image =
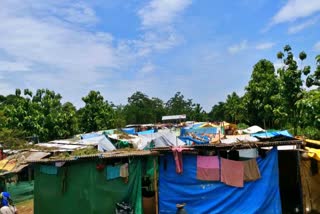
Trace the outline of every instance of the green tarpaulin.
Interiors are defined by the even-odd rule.
[[[58,213],[69,214],[86,214],[115,213],[116,203],[124,201],[129,202],[134,208],[136,214],[142,213],[141,182],[141,159],[132,159],[129,164],[129,180],[126,184],[123,178],[118,178],[111,180],[106,180],[105,170],[96,170],[97,162],[92,161],[68,163],[64,166],[59,168],[57,175],[51,175],[40,172],[38,165],[35,169],[34,204],[34,213],[37,214],[54,214]]]

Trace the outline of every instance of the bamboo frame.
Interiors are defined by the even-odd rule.
[[[155,204],[156,214],[158,214],[159,210],[158,212],[158,184],[157,169],[157,157],[155,157],[153,158],[154,172],[154,184],[155,200]]]

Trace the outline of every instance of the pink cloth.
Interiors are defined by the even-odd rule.
[[[176,147],[172,147],[171,150],[172,150],[175,161],[176,167],[176,171],[179,175],[180,174],[183,172],[183,166],[182,151],[185,150],[191,150],[188,148]]]
[[[220,179],[219,160],[217,156],[197,156],[197,179],[201,180],[212,181],[217,181]]]
[[[242,161],[237,161],[221,158],[221,181],[226,184],[231,186],[238,187],[243,187],[244,183],[244,165]]]

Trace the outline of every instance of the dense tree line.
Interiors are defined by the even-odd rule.
[[[7,96],[0,95],[0,141],[9,142],[13,145],[18,145],[20,141],[37,136],[40,141],[45,141],[70,137],[78,133],[88,132],[106,129],[123,127],[127,124],[160,123],[162,115],[187,114],[187,120],[202,121],[226,121],[251,125],[255,124],[265,128],[283,128],[290,129],[296,134],[305,134],[311,137],[320,138],[320,55],[315,58],[316,68],[312,72],[310,66],[303,66],[303,61],[308,55],[302,51],[299,55],[300,62],[297,62],[289,45],[276,55],[283,65],[276,71],[273,63],[265,59],[261,60],[254,65],[250,81],[245,88],[245,93],[242,97],[235,92],[227,95],[225,102],[220,102],[212,107],[210,112],[205,112],[199,103],[194,103],[192,99],[187,99],[179,91],[166,102],[156,97],[151,97],[139,91],[129,96],[127,105],[116,105],[104,99],[99,91],[91,91],[81,99],[86,104],[78,110],[71,102],[62,103],[62,97],[59,93],[46,89],[39,89],[34,92],[27,89],[23,90],[17,89],[15,93]]]
[[[320,139],[320,54],[315,59],[315,70],[311,71],[310,65],[303,65],[303,61],[307,58],[306,52],[301,52],[298,57],[300,62],[297,61],[290,46],[286,45],[283,50],[277,53],[277,58],[281,60],[282,66],[276,71],[273,63],[265,59],[261,60],[254,65],[250,81],[245,88],[245,94],[241,97],[234,92],[227,96],[226,102],[220,102],[212,107],[212,109],[209,113],[209,119],[225,120],[237,123],[243,123],[251,125],[255,124],[265,128],[288,129],[295,134],[301,134]]]

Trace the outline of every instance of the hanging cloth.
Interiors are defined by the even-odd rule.
[[[238,161],[230,160],[223,158],[221,158],[221,181],[226,184],[231,186],[238,187],[243,187],[244,183],[244,165],[242,161]]]
[[[251,159],[249,160],[243,161],[244,167],[244,181],[253,181],[261,178],[260,170],[259,170],[256,159]]]
[[[173,153],[174,158],[176,166],[176,173],[181,174],[182,174],[183,170],[183,162],[182,151],[185,150],[191,150],[190,148],[174,147],[171,148],[171,149]]]
[[[202,156],[198,155],[197,158],[197,178],[198,180],[213,181],[219,181],[220,179],[219,159],[218,156]]]

